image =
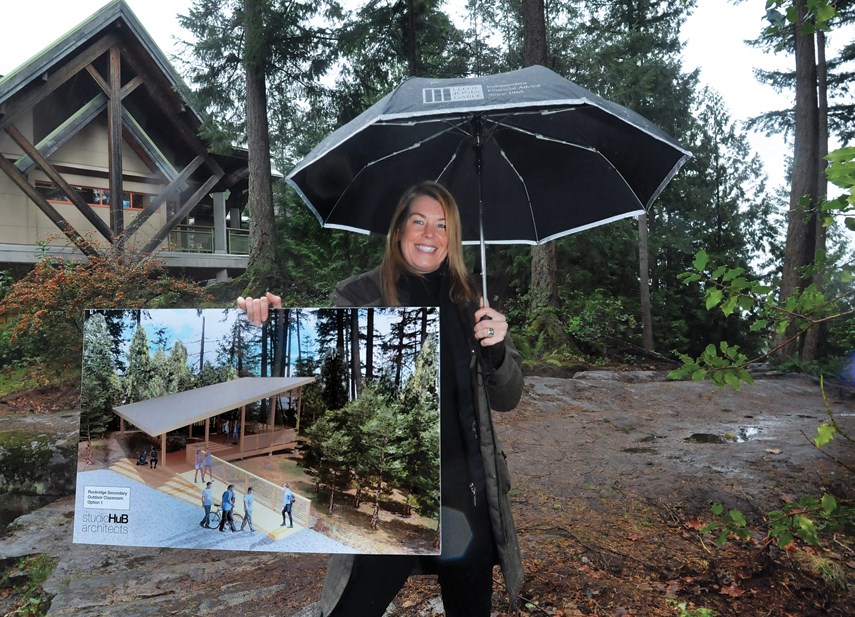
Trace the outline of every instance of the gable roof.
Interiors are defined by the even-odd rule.
[[[124,0],[113,0],[62,36],[42,51],[0,79],[0,105],[15,95],[37,76],[62,63],[76,52],[81,46],[107,32],[112,32],[121,36],[132,35],[145,50],[174,89],[179,92],[188,88],[168,59]],[[193,111],[199,121],[203,120],[203,115],[194,109]]]
[[[266,398],[305,386],[313,382],[313,377],[245,377],[143,401],[114,407],[115,414],[154,437],[168,432]]]

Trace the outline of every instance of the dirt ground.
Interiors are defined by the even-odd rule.
[[[528,377],[524,397],[517,410],[496,416],[497,430],[507,451],[514,482],[512,496],[527,575],[519,603],[521,615],[629,617],[703,617],[700,607],[713,610],[716,616],[852,616],[855,603],[855,543],[852,532],[825,535],[823,548],[780,549],[765,542],[764,514],[803,494],[829,490],[839,498],[854,498],[852,475],[833,459],[855,468],[854,447],[838,438],[820,452],[809,441],[827,415],[818,383],[804,375],[763,378],[738,393],[702,382],[668,382],[661,374],[594,372],[572,378]],[[149,555],[95,552],[93,547],[74,547],[75,557],[64,557],[45,587],[54,596],[50,615],[196,614],[210,601],[228,602],[236,616],[288,615],[319,595],[325,569],[323,556],[295,556],[284,563],[275,555],[194,556],[196,570],[188,570],[186,551],[159,551],[157,571],[137,572],[130,563]],[[389,617],[440,615],[439,591],[434,577],[412,577],[387,613]],[[699,528],[710,520],[712,502],[743,511],[755,535],[748,541],[733,540],[719,550]],[[842,388],[827,388],[829,405],[843,430],[855,435],[855,394]],[[45,538],[53,538],[67,528],[68,506],[59,504],[44,511]],[[497,569],[495,577],[494,617],[513,615]],[[82,594],[106,598],[91,612],[80,607]],[[103,560],[100,575],[93,577],[91,563]],[[35,544],[38,533],[22,531]],[[217,574],[228,571],[227,585]],[[78,562],[88,563],[76,576]],[[205,562],[205,576],[196,576]]]

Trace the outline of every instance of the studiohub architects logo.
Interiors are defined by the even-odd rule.
[[[129,514],[126,512],[130,510],[130,487],[112,487],[84,486],[84,509],[108,510],[112,512],[100,512],[96,513],[84,512],[80,520],[81,524],[80,530],[85,534],[106,535],[129,535]]]

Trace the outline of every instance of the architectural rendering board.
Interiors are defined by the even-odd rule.
[[[275,310],[264,324],[254,325],[237,309],[135,309],[86,311],[84,334],[79,457],[73,542],[112,545],[298,552],[396,554],[438,554],[439,504],[439,309],[403,306],[398,308],[295,308]]]

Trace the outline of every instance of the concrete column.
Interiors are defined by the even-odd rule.
[[[213,193],[214,235],[214,253],[223,254],[227,254],[226,219],[226,209],[225,207],[226,197],[223,192]]]

